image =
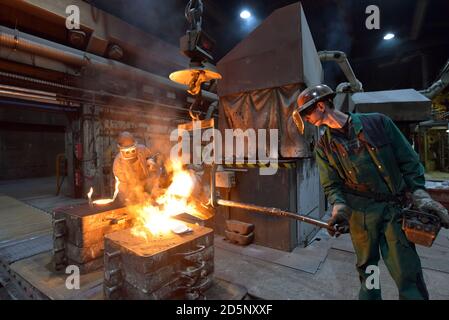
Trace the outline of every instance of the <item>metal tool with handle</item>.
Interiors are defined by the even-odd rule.
[[[220,206],[232,207],[241,209],[254,211],[260,213],[267,214],[273,216],[286,217],[297,220],[317,226],[321,228],[324,228],[334,232],[339,230],[333,226],[329,226],[326,222],[296,213],[283,210],[273,207],[267,207],[227,200],[217,198],[215,180],[216,166],[213,164],[211,172],[211,186],[210,203],[213,207]]]
[[[421,246],[431,247],[439,232],[441,228],[441,219],[437,216],[433,214],[417,210],[407,208],[403,210],[402,228],[408,240],[416,244],[423,245]]]
[[[274,216],[286,217],[301,221],[307,223],[312,224],[321,228],[329,229],[334,230],[334,228],[328,225],[326,222],[309,217],[295,213],[279,209],[279,208],[259,206],[258,205],[242,203],[230,200],[216,199],[216,204],[223,206],[231,207],[263,213]]]

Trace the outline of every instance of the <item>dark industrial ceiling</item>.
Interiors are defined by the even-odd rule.
[[[362,82],[366,90],[374,90],[408,88],[422,89],[434,81],[444,63],[449,57],[449,1],[445,0],[303,0],[302,4],[314,39],[317,50],[341,50],[347,53],[356,75]],[[185,32],[187,25],[184,15],[184,10],[187,0],[91,0],[90,3],[170,43],[178,45],[178,40]],[[291,0],[203,0],[204,4],[203,27],[217,42],[215,57],[217,61],[223,56],[251,31],[239,16],[240,11],[245,8],[251,11],[252,15],[260,22],[274,10],[295,2]],[[365,26],[365,21],[368,16],[365,12],[366,7],[373,4],[380,8],[380,30],[368,30]],[[327,64],[325,66],[325,80],[333,86],[343,79],[337,67]],[[396,36],[392,41],[382,40],[386,32],[394,32]]]

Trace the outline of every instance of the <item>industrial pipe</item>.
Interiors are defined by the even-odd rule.
[[[61,89],[64,89],[76,91],[83,93],[89,94],[93,97],[97,96],[105,96],[114,98],[127,100],[133,102],[145,104],[152,104],[152,102],[147,100],[109,93],[104,91],[94,90],[70,86],[38,79],[0,71],[0,77],[5,77],[17,80],[26,81],[31,83],[53,87]],[[66,105],[66,101],[78,103],[84,102],[87,103],[93,103],[101,105],[105,104],[98,100],[94,101],[80,96],[76,97],[72,96],[53,93],[46,93],[42,91],[33,90],[33,92],[40,95],[39,99],[43,97],[52,96],[56,97],[57,99],[53,101],[47,100],[43,102],[64,105]],[[32,91],[30,89],[8,86],[16,91],[12,93],[13,90],[2,90],[4,86],[0,85],[0,93],[7,95],[15,94],[17,98],[24,98],[33,100],[31,96],[19,95],[20,92]],[[158,102],[157,105],[165,108],[187,112],[187,109]],[[203,110],[198,112],[204,114]],[[110,106],[110,102],[106,105]]]
[[[147,81],[170,87],[179,90],[186,91],[187,87],[173,82],[168,79],[139,69],[113,60],[108,59],[79,50],[59,44],[2,26],[0,26],[0,46],[36,55],[61,62],[71,66],[83,68],[92,68],[99,73],[111,73],[118,77],[125,77],[131,80],[138,81]],[[203,97],[209,100],[214,101],[218,100],[218,96],[212,92],[203,91]]]
[[[337,87],[337,92],[343,92],[348,89],[352,92],[362,92],[363,88],[362,83],[357,79],[345,53],[341,51],[319,51],[318,55],[321,61],[334,61],[338,64],[342,71],[345,75],[349,82],[340,83]]]
[[[212,118],[215,111],[216,110],[218,109],[218,101],[219,100],[215,101],[210,104],[205,117],[205,120],[208,120]]]
[[[441,73],[439,79],[433,83],[427,89],[419,91],[422,94],[431,100],[444,90],[449,84],[449,60],[448,60],[443,68]]]

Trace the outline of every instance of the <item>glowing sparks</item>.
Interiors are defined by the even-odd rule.
[[[91,199],[93,192],[93,188],[91,187],[89,192],[87,194],[88,200],[90,204],[92,203],[92,199]]]
[[[97,199],[99,200],[94,200],[93,203],[97,205],[103,205],[111,203],[115,200],[112,199]]]
[[[118,177],[115,176],[116,181],[115,186],[115,190],[113,196],[113,200],[115,200],[119,192],[119,188],[120,182],[118,178]]]
[[[113,193],[113,198],[109,199],[99,199],[92,201],[91,197],[92,197],[93,192],[93,188],[91,186],[89,193],[87,194],[89,201],[89,203],[92,203],[96,205],[105,205],[114,202],[119,192],[119,188],[120,182],[118,178],[116,176],[115,178],[116,180],[114,194]]]

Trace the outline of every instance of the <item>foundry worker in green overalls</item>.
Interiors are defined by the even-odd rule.
[[[408,241],[401,227],[401,210],[405,192],[411,193],[413,204],[417,209],[431,212],[439,216],[444,227],[449,227],[448,211],[439,203],[433,200],[425,190],[424,169],[416,153],[403,135],[389,117],[378,113],[360,114],[347,114],[335,109],[332,100],[335,94],[327,85],[318,85],[304,90],[297,99],[298,108],[293,112],[293,119],[300,132],[304,132],[304,121],[316,126],[326,126],[325,132],[315,147],[316,159],[319,169],[321,182],[328,200],[332,205],[332,216],[328,222],[334,229],[329,233],[336,236],[349,231],[357,258],[356,265],[361,283],[359,299],[381,299],[380,288],[367,289],[366,280],[373,272],[367,272],[367,267],[371,265],[377,266],[381,255],[398,288],[400,299],[429,299],[419,258],[414,244]]]

